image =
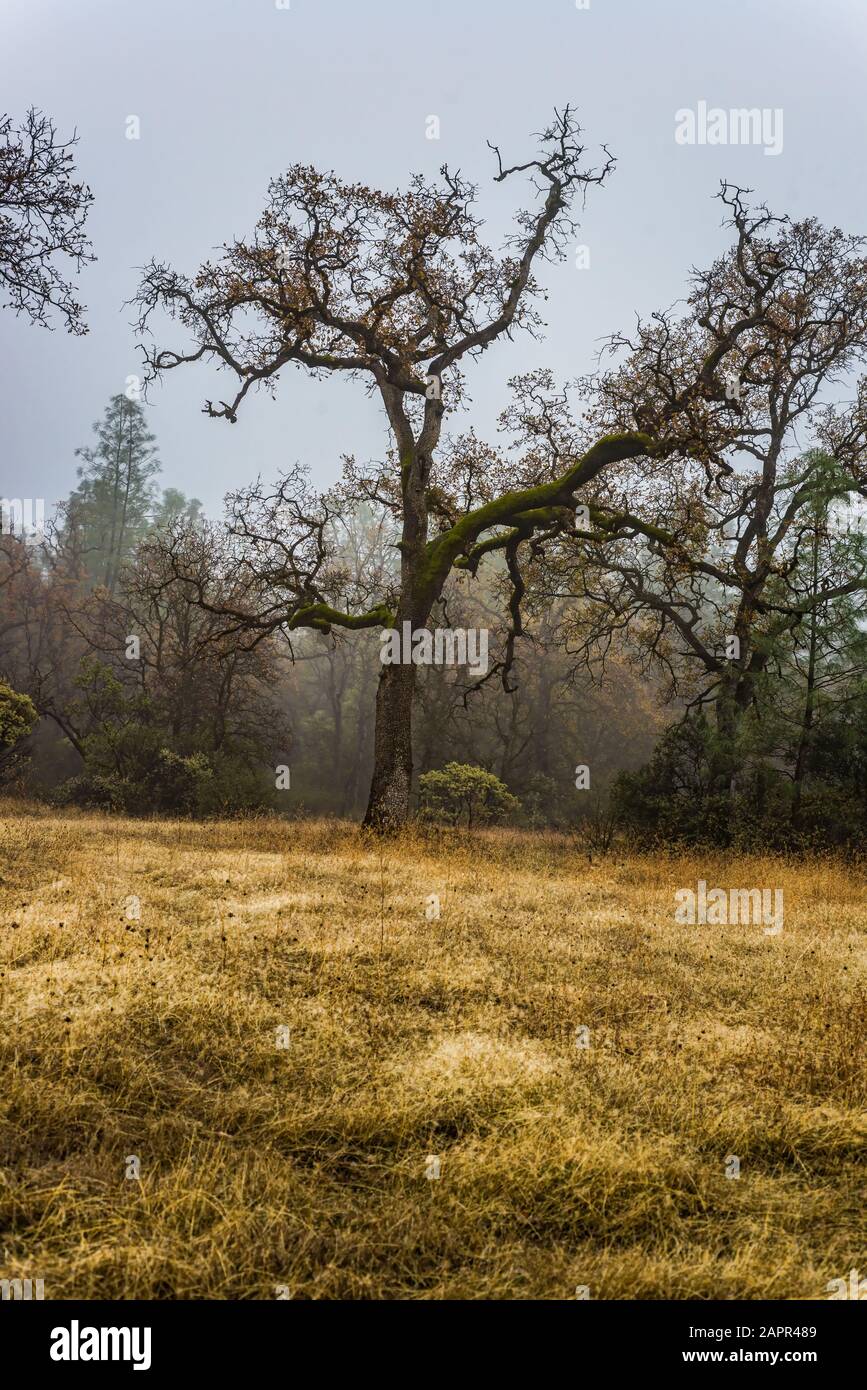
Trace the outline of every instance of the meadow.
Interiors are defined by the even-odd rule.
[[[866,1267],[864,1194],[867,893],[863,863],[689,854],[589,856],[578,838],[504,830],[425,832],[380,843],[346,822],[259,820],[200,823],[69,814],[0,803],[0,1276],[44,1279],[46,1299],[574,1299],[580,1289],[594,1299],[827,1299],[827,1282]],[[783,889],[786,928],[774,937],[751,925],[677,925],[674,893],[698,882]]]

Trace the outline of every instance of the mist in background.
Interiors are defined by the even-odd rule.
[[[601,337],[680,297],[690,265],[708,263],[725,245],[715,195],[722,177],[754,189],[773,209],[858,231],[867,224],[867,193],[862,177],[867,12],[858,0],[827,0],[821,8],[794,0],[698,5],[692,0],[593,0],[586,11],[567,0],[467,4],[449,0],[411,7],[397,0],[295,0],[284,10],[270,0],[154,0],[145,7],[127,0],[4,0],[0,7],[0,105],[17,120],[33,104],[51,114],[62,137],[78,129],[76,165],[96,196],[88,227],[98,259],[79,278],[91,333],[84,340],[38,330],[8,313],[0,316],[1,493],[45,497],[47,511],[75,485],[75,451],[108,401],[140,367],[127,301],[135,292],[139,268],[154,255],[190,272],[222,243],[252,231],[270,179],[298,160],[383,188],[405,187],[413,171],[431,176],[444,161],[478,181],[491,240],[499,246],[525,189],[493,183],[489,138],[510,162],[525,159],[555,103],[576,102],[591,153],[604,141],[619,160],[607,187],[591,190],[578,238],[589,250],[589,269],[577,270],[574,259],[545,268],[547,336],[499,343],[472,369],[468,413],[454,421],[491,438],[511,374],[548,364],[562,380],[591,369]],[[205,366],[174,373],[150,393],[149,422],[159,441],[164,482],[202,499],[209,514],[218,517],[225,491],[303,460],[319,485],[335,479],[345,451],[362,460],[382,456],[386,437],[380,406],[356,384],[336,379],[315,384],[295,369],[284,371],[273,402],[264,392],[249,398],[235,426],[201,415],[204,399],[219,396],[227,379]],[[783,150],[777,157],[756,146],[685,146],[675,143],[675,112],[704,100],[711,106],[783,108]],[[440,139],[425,138],[430,115],[440,118]],[[140,140],[125,138],[130,115],[140,120]],[[178,346],[183,335],[168,330],[163,341]]]

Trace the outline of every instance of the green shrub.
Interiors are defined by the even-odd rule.
[[[480,767],[452,762],[441,770],[424,773],[419,780],[419,812],[424,819],[445,821],[456,826],[463,820],[468,828],[478,824],[504,821],[519,811],[520,803],[499,778]]]
[[[87,697],[87,707],[94,725],[83,740],[84,770],[57,788],[52,798],[60,803],[139,815],[159,814],[198,817],[235,814],[275,808],[275,791],[266,774],[265,749],[241,738],[217,749],[207,746],[213,731],[205,724],[181,734],[173,733],[169,711],[159,701],[140,691],[128,694],[112,672],[94,660],[83,662],[79,682]]]
[[[739,750],[735,790],[730,794],[714,791],[711,772],[717,750],[716,732],[701,714],[671,727],[665,732],[647,765],[634,772],[620,774],[613,784],[611,806],[619,824],[637,845],[651,847],[662,843],[683,846],[716,845],[747,851],[756,849],[787,850],[817,849],[857,844],[863,837],[865,805],[855,786],[836,785],[830,780],[832,769],[820,767],[807,778],[798,822],[793,814],[794,787],[790,776],[754,747]]]
[[[0,784],[11,781],[18,773],[27,759],[27,754],[22,746],[23,742],[32,731],[38,720],[38,713],[32,701],[27,695],[17,692],[4,683],[0,682]]]

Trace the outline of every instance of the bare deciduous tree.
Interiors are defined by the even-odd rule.
[[[438,185],[416,177],[406,193],[384,193],[297,165],[273,182],[253,239],[226,246],[220,262],[206,263],[192,279],[156,262],[148,266],[137,298],[142,331],[159,305],[191,332],[194,344],[186,350],[146,350],[150,377],[189,362],[210,360],[234,374],[239,386],[229,401],[207,402],[206,413],[233,421],[251,386],[273,385],[280,370],[292,363],[317,375],[343,371],[378,392],[391,430],[394,470],[390,486],[400,514],[400,580],[393,611],[380,602],[364,613],[339,613],[323,599],[317,580],[323,565],[299,571],[294,552],[285,570],[278,599],[249,620],[274,626],[372,626],[409,621],[415,630],[425,625],[453,565],[490,527],[514,523],[531,508],[573,504],[575,490],[609,460],[641,453],[650,442],[633,433],[599,442],[587,457],[574,459],[561,478],[535,489],[503,493],[503,479],[494,498],[431,537],[432,479],[445,414],[462,400],[464,366],[502,336],[540,325],[532,303],[540,290],[532,272],[538,259],[560,256],[576,227],[571,210],[577,193],[603,181],[614,163],[607,152],[599,169],[587,169],[575,114],[566,107],[541,134],[538,154],[521,164],[506,166],[493,146],[499,182],[527,174],[540,194],[540,206],[520,212],[511,245],[498,257],[480,240],[475,186],[444,166]],[[367,822],[377,827],[400,823],[408,813],[412,769],[411,722],[415,667],[383,666],[377,698],[375,765]]]
[[[685,314],[656,314],[633,335],[610,340],[626,361],[593,383],[595,427],[620,430],[639,423],[655,436],[675,428],[686,467],[679,481],[645,468],[606,475],[592,509],[595,534],[574,535],[560,554],[559,574],[550,591],[575,592],[566,575],[578,556],[579,591],[590,600],[582,640],[584,654],[600,651],[614,631],[627,629],[646,658],[667,673],[673,693],[714,707],[719,740],[716,791],[732,789],[739,727],[779,639],[835,600],[867,590],[867,575],[857,546],[840,551],[823,584],[807,592],[800,583],[802,551],[812,530],[817,490],[828,489],[826,449],[837,460],[832,493],[844,502],[867,494],[867,381],[858,381],[850,404],[840,403],[840,390],[867,357],[867,267],[862,239],[806,221],[774,216],[763,205],[750,211],[742,190],[724,185],[721,196],[734,232],[733,247],[706,272],[694,272]]]
[[[158,307],[168,311],[193,337],[186,350],[144,347],[150,379],[188,362],[209,361],[233,374],[238,386],[228,401],[206,402],[205,413],[233,421],[252,386],[274,388],[280,369],[292,364],[318,376],[343,371],[379,393],[393,443],[385,463],[367,477],[350,460],[342,490],[314,499],[296,476],[269,493],[258,485],[237,496],[231,520],[233,593],[244,597],[226,617],[254,634],[298,628],[425,626],[453,568],[475,573],[484,554],[502,550],[511,587],[509,627],[499,673],[506,682],[520,629],[526,565],[567,536],[590,544],[640,533],[680,564],[707,531],[702,499],[738,475],[733,456],[764,459],[755,511],[745,544],[762,549],[761,528],[771,515],[775,472],[785,435],[815,412],[817,387],[857,359],[864,342],[864,270],[857,243],[837,233],[748,210],[740,189],[722,189],[736,244],[705,276],[696,274],[686,320],[658,314],[632,340],[615,340],[627,363],[584,386],[591,409],[577,422],[548,374],[517,378],[504,420],[521,452],[491,450],[471,436],[451,443],[443,434],[444,417],[461,403],[466,365],[504,334],[537,328],[535,264],[558,255],[575,229],[573,206],[577,192],[604,181],[613,161],[588,171],[575,117],[567,107],[542,134],[535,158],[507,166],[494,146],[498,181],[525,174],[539,193],[540,205],[518,214],[512,245],[499,257],[480,241],[474,187],[445,167],[436,186],[416,178],[406,194],[385,194],[297,165],[271,185],[269,201],[252,240],[234,242],[190,279],[159,263],[148,266],[137,299],[142,333]],[[333,596],[344,586],[329,557],[327,535],[335,507],[362,496],[388,507],[400,528],[399,573],[392,589],[345,609]],[[408,812],[412,770],[412,707],[417,675],[413,665],[385,665],[378,687],[374,771],[366,822],[379,828],[402,823]],[[634,515],[628,503],[633,487],[661,506],[658,519]],[[744,580],[750,605],[760,601],[751,580]]]
[[[85,334],[84,309],[77,299],[62,262],[71,262],[77,274],[84,263],[94,260],[84,228],[93,195],[87,185],[77,181],[72,150],[78,140],[75,132],[66,143],[59,140],[51,119],[32,107],[20,127],[14,126],[10,115],[0,116],[0,281],[6,294],[5,304],[34,323],[50,327],[51,314],[60,314],[71,334]]]

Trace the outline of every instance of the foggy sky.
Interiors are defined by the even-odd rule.
[[[715,194],[723,177],[751,188],[774,209],[867,233],[867,188],[864,177],[867,15],[865,0],[730,0],[592,0],[586,12],[569,0],[367,0],[292,0],[289,10],[263,0],[0,0],[0,107],[19,121],[32,103],[52,115],[62,136],[78,129],[77,167],[96,195],[88,227],[98,259],[78,281],[91,332],[83,339],[31,326],[8,310],[0,312],[0,495],[44,497],[49,507],[75,483],[74,447],[90,442],[90,426],[139,363],[127,300],[135,293],[139,268],[154,255],[190,273],[223,241],[252,232],[270,179],[296,160],[333,169],[345,179],[394,189],[446,162],[480,183],[480,209],[498,246],[527,190],[515,179],[496,186],[486,138],[498,143],[509,163],[527,159],[555,104],[576,103],[591,152],[604,141],[619,161],[605,188],[590,190],[577,239],[590,250],[590,269],[576,270],[574,259],[544,268],[546,337],[500,342],[469,370],[470,410],[457,422],[491,438],[509,375],[547,364],[563,380],[591,368],[601,337],[682,296],[689,266],[707,264],[726,244]],[[205,398],[228,398],[229,378],[199,365],[170,372],[150,394],[149,422],[159,441],[164,483],[199,496],[216,516],[225,491],[301,459],[321,484],[336,478],[341,453],[380,458],[386,443],[383,414],[359,383],[311,380],[293,368],[283,372],[276,402],[262,392],[247,397],[235,426],[200,414]],[[759,146],[677,144],[674,113],[702,102],[711,107],[783,109],[782,153],[767,156]],[[185,337],[170,324],[159,345],[182,346]],[[141,120],[140,141],[125,138],[130,114]],[[430,114],[440,119],[440,140],[424,135]]]

